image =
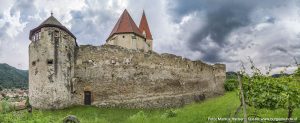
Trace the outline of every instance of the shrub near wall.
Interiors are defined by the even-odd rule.
[[[238,85],[237,82],[238,84],[237,80],[233,79],[228,79],[230,80],[226,80],[224,84],[224,87],[226,91],[232,91],[236,89],[237,89]]]

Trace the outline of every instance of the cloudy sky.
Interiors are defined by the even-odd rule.
[[[154,40],[154,51],[161,53],[171,53],[195,60],[201,60],[211,64],[218,63],[223,63],[227,65],[227,71],[232,71],[239,70],[241,61],[247,62],[248,57],[254,60],[255,65],[263,69],[271,64],[274,71],[282,70],[283,66],[294,64],[294,57],[300,62],[300,1],[294,0],[187,0],[84,0],[0,0],[0,63],[7,63],[15,67],[22,69],[28,69],[28,46],[30,42],[28,38],[29,31],[40,24],[44,20],[50,16],[52,10],[55,17],[69,29],[77,38],[78,44],[82,45],[86,44],[99,45],[104,44],[106,39],[123,10],[127,9],[138,26],[143,9],[145,10]]]

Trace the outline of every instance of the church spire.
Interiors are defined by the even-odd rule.
[[[142,33],[134,22],[127,10],[125,9],[124,11],[117,22],[109,36],[107,40],[115,34],[126,33],[135,33],[135,34],[140,36],[143,37],[143,34]]]
[[[140,31],[144,34],[145,34],[145,38],[148,39],[153,40],[152,37],[152,35],[149,28],[146,16],[144,10],[143,11],[143,12],[140,23],[139,28]]]

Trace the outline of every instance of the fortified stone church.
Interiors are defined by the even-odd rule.
[[[148,24],[146,17],[144,12],[143,12],[139,27],[137,27],[133,20],[127,11],[128,10],[125,10],[116,24],[109,36],[107,40],[107,44],[121,46],[130,49],[142,49],[146,51],[151,50],[152,50],[152,41],[153,41],[152,37]]]
[[[64,108],[73,105],[94,105],[100,107],[116,107],[139,108],[155,108],[174,107],[205,99],[205,98],[223,94],[224,90],[223,86],[225,78],[225,65],[221,64],[209,65],[199,61],[192,61],[188,59],[170,54],[159,54],[153,51],[153,40],[144,11],[138,28],[126,9],[122,14],[108,37],[105,44],[101,46],[82,45],[78,45],[75,36],[52,15],[38,26],[30,31],[29,38],[31,42],[29,46],[29,95],[30,103],[34,108],[47,109],[55,109]]]

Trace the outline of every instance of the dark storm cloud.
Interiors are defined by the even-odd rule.
[[[293,52],[296,52],[294,51],[299,49],[291,46],[287,48],[285,48],[280,46],[276,46],[274,47],[270,50],[274,50],[269,52],[279,51],[282,55],[286,55],[287,57],[287,58],[295,60],[296,58],[297,62],[300,57],[300,55],[298,54],[293,54]],[[279,56],[280,56],[280,54],[276,55]],[[280,59],[279,57],[278,59]]]
[[[76,36],[78,40],[77,41],[81,44],[88,44],[99,45],[104,43],[108,34],[108,30],[112,29],[113,24],[116,21],[113,15],[114,15],[113,11],[112,11],[98,7],[102,9],[92,9],[88,8],[83,10],[77,11],[71,11],[71,13],[70,13],[72,17],[71,23],[72,25],[71,30]],[[90,1],[85,1],[88,7],[94,6],[96,5],[90,5],[93,4],[88,2]],[[104,6],[108,3],[100,3],[104,5],[101,5]]]
[[[205,18],[201,18],[205,21],[205,25],[197,30],[188,40],[186,45],[193,51],[199,51],[203,53],[202,60],[209,62],[218,62],[231,61],[227,58],[222,57],[223,49],[228,47],[231,43],[226,40],[227,36],[233,31],[237,29],[251,24],[252,23],[250,15],[255,8],[264,7],[272,7],[281,6],[281,2],[278,0],[270,0],[262,2],[255,0],[251,1],[233,0],[201,0],[189,1],[177,0],[176,2],[170,5],[170,13],[175,16],[173,17],[175,22],[179,22],[183,16],[190,14],[188,13],[196,12],[200,13],[201,12],[205,14]],[[269,23],[275,23],[275,18],[271,17],[266,20]],[[207,43],[212,41],[214,45],[202,45]],[[270,2],[273,5],[269,5]],[[206,40],[210,38],[212,40]]]

